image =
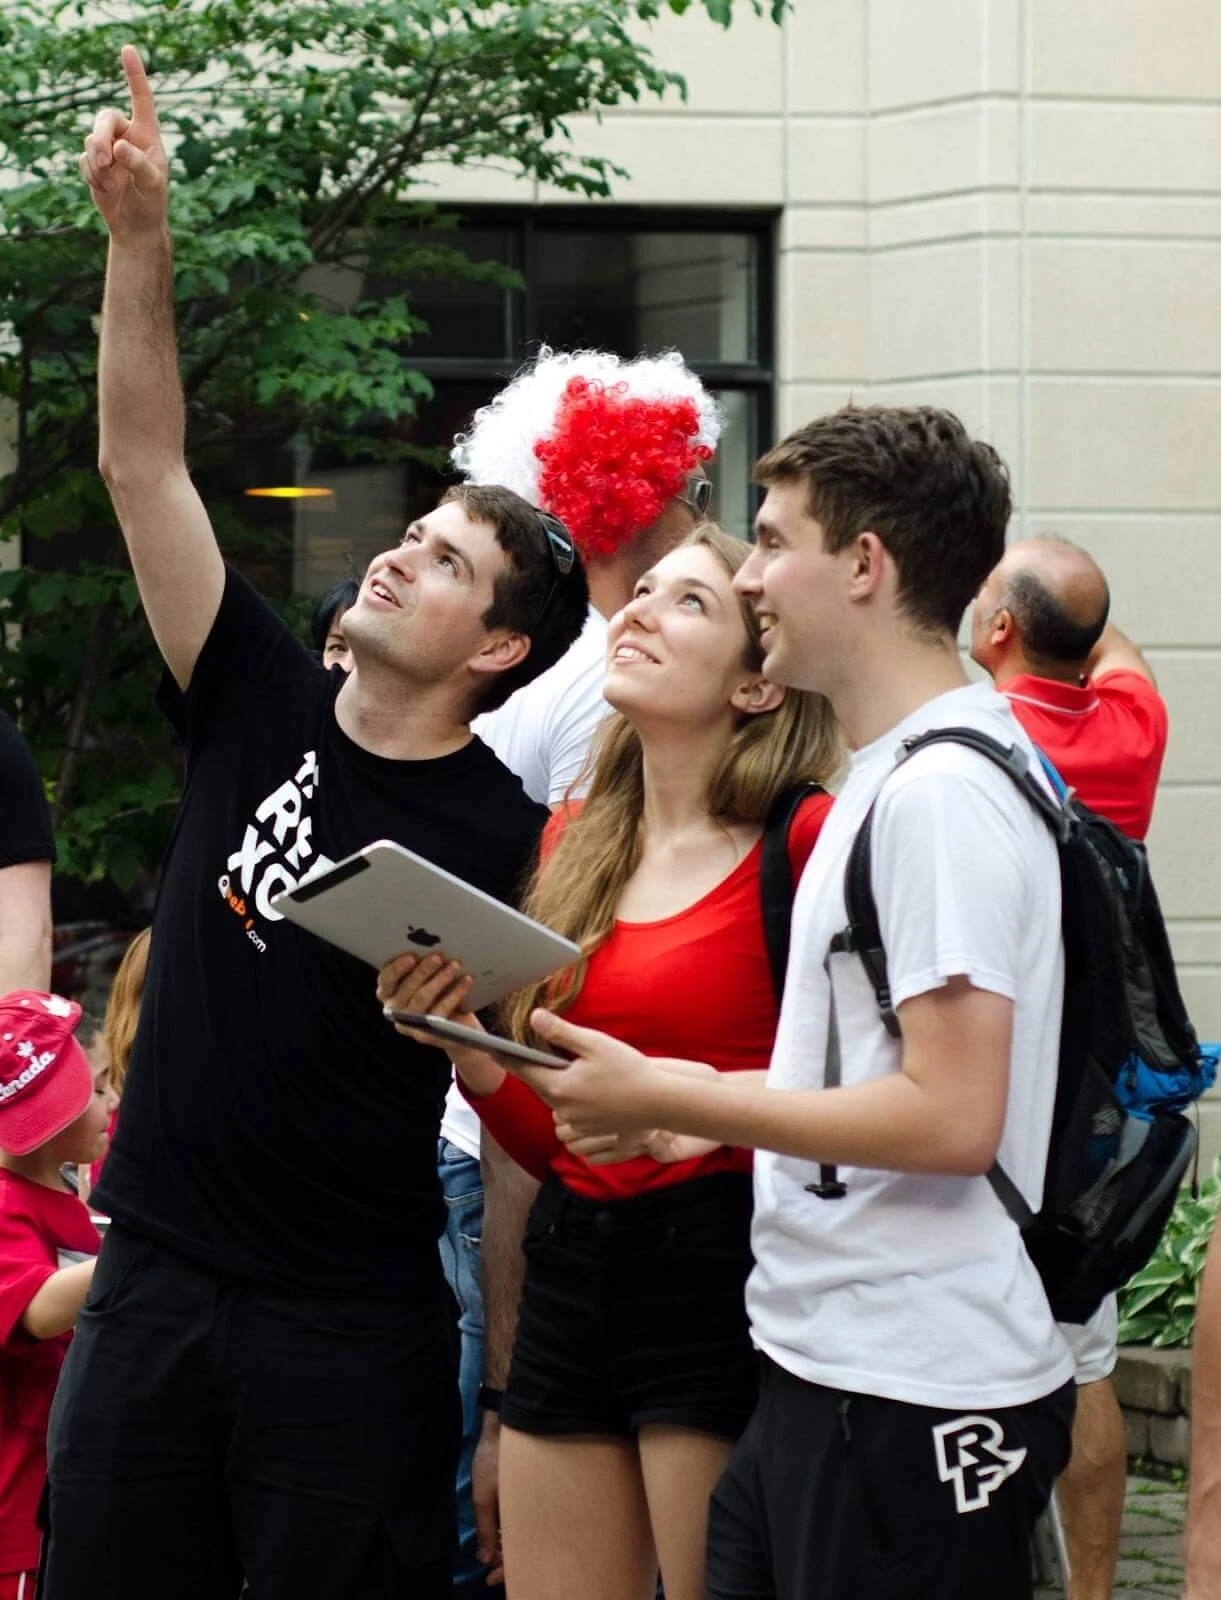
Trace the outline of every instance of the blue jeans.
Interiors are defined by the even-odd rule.
[[[482,1426],[482,1413],[477,1404],[477,1392],[483,1376],[484,1326],[480,1271],[480,1251],[484,1203],[480,1162],[443,1138],[438,1142],[438,1171],[447,1207],[447,1226],[440,1241],[441,1265],[459,1308],[460,1358],[459,1381],[462,1404],[463,1436],[457,1479],[458,1542],[453,1571],[455,1595],[493,1599],[504,1594],[499,1586],[489,1589],[484,1580],[488,1568],[477,1559],[475,1523],[471,1489],[472,1459]]]

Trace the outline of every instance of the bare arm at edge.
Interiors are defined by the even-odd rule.
[[[60,1269],[47,1278],[28,1304],[21,1318],[21,1325],[27,1334],[40,1341],[53,1338],[71,1330],[90,1288],[97,1257]]]
[[[1221,1600],[1221,1241],[1219,1232],[1211,1244],[1198,1306],[1193,1361],[1190,1484],[1186,1538],[1186,1586],[1183,1600]]]
[[[481,1134],[481,1163],[484,1191],[484,1215],[481,1252],[481,1263],[485,1332],[484,1381],[489,1387],[503,1389],[506,1383],[524,1276],[523,1240],[528,1216],[540,1185],[511,1159],[485,1128]]]
[[[52,959],[52,924],[50,898],[51,865],[49,861],[20,862],[0,870],[0,995],[17,989],[48,990],[50,986]]]

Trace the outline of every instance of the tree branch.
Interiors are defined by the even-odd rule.
[[[49,447],[49,452],[38,466],[23,471],[20,462],[10,479],[9,487],[0,498],[0,520],[18,510],[31,493],[56,475],[80,447],[94,421],[93,412],[87,412],[66,427]]]
[[[319,221],[306,238],[311,250],[316,254],[344,233],[366,201],[387,181],[382,174],[382,168],[388,170],[391,177],[401,172],[414,155],[418,135],[445,68],[436,62],[429,73],[427,85],[406,134],[399,140],[393,141],[386,153],[376,152],[363,172]]]
[[[80,675],[75,688],[63,755],[57,780],[52,814],[54,827],[59,828],[75,789],[81,762],[84,735],[91,703],[114,622],[113,604],[106,603],[95,613],[91,624]]]

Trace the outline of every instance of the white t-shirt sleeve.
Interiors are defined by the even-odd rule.
[[[474,720],[471,728],[519,778],[531,799],[554,806],[561,802],[583,769],[591,740],[609,708],[601,693],[605,672],[606,622],[591,609],[581,636],[560,661],[512,695],[503,706]]]
[[[965,976],[974,987],[1014,1000],[1018,994],[1020,942],[1028,913],[1031,834],[1014,819],[1012,782],[1005,774],[988,769],[978,756],[938,753],[944,766],[902,772],[882,791],[875,814],[872,863],[873,883],[894,1005],[944,985],[952,977]]]
[[[591,661],[585,671],[569,685],[560,704],[554,708],[548,733],[548,786],[547,803],[554,807],[563,801],[585,768],[594,736],[610,710],[601,692],[605,670],[600,656]],[[583,795],[588,784],[587,779],[575,792],[575,796]]]

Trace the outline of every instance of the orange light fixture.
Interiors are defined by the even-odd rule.
[[[244,493],[247,497],[281,499],[308,499],[333,498],[334,493],[333,489],[322,487],[284,486],[248,488]]]

